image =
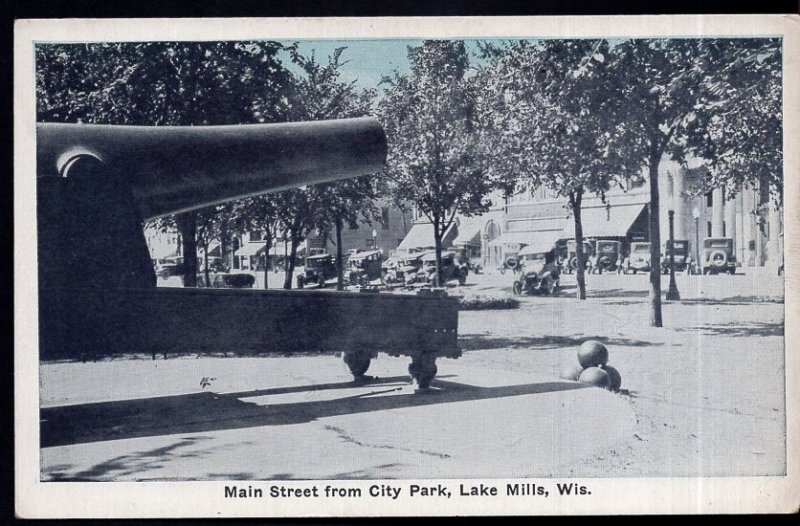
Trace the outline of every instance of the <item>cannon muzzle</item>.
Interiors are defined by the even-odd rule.
[[[41,123],[37,125],[37,176],[73,177],[77,161],[88,158],[101,163],[102,171],[124,177],[128,184],[141,217],[147,219],[200,208],[239,198],[377,172],[384,166],[387,149],[385,134],[380,124],[372,118],[274,124],[176,127],[166,126],[131,126]]]

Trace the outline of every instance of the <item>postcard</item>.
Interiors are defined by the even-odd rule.
[[[800,502],[797,273],[800,179],[797,147],[800,20],[796,15],[752,16],[18,20],[15,26],[15,362],[16,512],[26,518],[157,517],[301,517],[757,513],[796,512]]]

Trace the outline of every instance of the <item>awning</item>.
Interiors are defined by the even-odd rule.
[[[546,230],[542,231],[514,232],[506,232],[489,243],[493,246],[508,246],[517,245],[533,247],[534,251],[546,251],[552,248],[558,240],[563,238],[562,230]]]
[[[481,243],[480,234],[481,234],[482,226],[479,221],[473,221],[469,222],[465,221],[458,225],[458,234],[453,241],[453,246],[469,246],[480,247]]]
[[[583,236],[588,237],[626,237],[631,227],[647,205],[639,203],[627,205],[612,205],[608,208],[604,206],[602,207],[586,208],[581,210],[581,221],[583,228]],[[565,227],[561,237],[568,239],[574,239],[574,220],[570,219],[569,224]]]
[[[434,232],[432,223],[415,223],[401,243],[398,246],[398,250],[405,251],[428,249],[432,249],[435,247]],[[443,245],[447,242],[448,236],[452,236],[456,225],[453,223],[443,236]]]
[[[234,252],[236,256],[254,256],[264,251],[266,244],[265,242],[248,242]]]

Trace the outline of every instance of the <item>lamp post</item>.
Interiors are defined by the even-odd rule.
[[[372,248],[375,249],[377,249],[377,232],[374,228],[371,233],[372,235],[372,240],[373,244]]]
[[[674,210],[668,210],[669,228],[669,240],[668,245],[669,253],[670,275],[669,288],[665,298],[671,301],[680,300],[680,295],[675,280],[674,251]]]
[[[699,219],[700,213],[697,207],[695,206],[692,213],[694,221],[695,229],[695,264],[696,272],[701,272],[701,267],[699,245]]]

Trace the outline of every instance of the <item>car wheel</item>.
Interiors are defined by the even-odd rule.
[[[466,283],[467,275],[466,271],[462,270],[458,272],[458,281],[459,285],[463,285]]]
[[[326,280],[325,280],[324,276],[319,276],[318,281],[318,287],[321,288],[325,288],[326,284]]]
[[[734,275],[736,272],[736,270],[734,269],[729,269],[729,271],[728,271],[730,275]]]
[[[520,295],[522,292],[522,286],[520,282],[519,281],[515,281],[512,288],[515,295]]]
[[[297,287],[300,289],[304,288],[305,282],[305,280],[303,276],[298,276],[297,279]]]

